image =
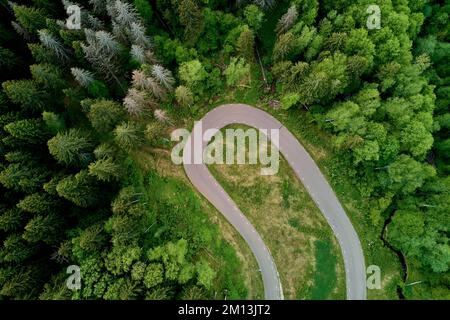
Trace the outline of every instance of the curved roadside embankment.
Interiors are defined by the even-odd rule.
[[[366,299],[366,288],[364,256],[358,236],[344,210],[330,186],[313,160],[296,138],[275,118],[262,110],[243,104],[229,104],[220,106],[207,113],[201,120],[201,126],[202,135],[208,129],[220,129],[231,124],[243,124],[259,129],[266,129],[270,134],[270,129],[279,129],[279,150],[297,175],[331,227],[341,247],[345,267],[347,299],[352,300],[361,300]],[[283,299],[283,293],[277,269],[270,252],[259,234],[230,197],[218,183],[209,171],[205,164],[194,164],[194,155],[195,144],[201,144],[204,151],[209,141],[194,141],[192,133],[188,139],[183,151],[183,162],[186,173],[191,182],[198,191],[221,212],[245,240],[255,256],[261,271],[266,299],[271,300]],[[193,132],[200,127],[199,122],[194,125]]]

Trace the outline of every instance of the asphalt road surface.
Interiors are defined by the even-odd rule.
[[[257,260],[262,276],[266,300],[276,300],[283,299],[283,293],[279,275],[271,254],[260,235],[240,210],[235,203],[214,178],[205,164],[195,164],[195,148],[199,149],[199,144],[204,150],[209,141],[196,141],[193,134],[195,130],[204,132],[208,129],[220,129],[231,124],[243,124],[259,129],[268,129],[270,138],[270,129],[279,129],[279,149],[329,223],[341,247],[345,266],[347,299],[354,300],[361,300],[366,299],[366,279],[364,256],[358,236],[332,189],[313,160],[296,138],[277,120],[269,114],[259,109],[244,104],[230,104],[217,107],[205,115],[195,126],[185,145],[183,152],[183,158],[184,168],[188,177],[197,190],[211,203],[215,206],[236,229],[248,244]]]

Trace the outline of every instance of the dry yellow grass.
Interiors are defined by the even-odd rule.
[[[258,231],[269,248],[274,258],[281,278],[284,294],[286,299],[308,298],[306,292],[303,297],[300,288],[313,286],[312,275],[315,269],[315,241],[325,236],[332,239],[333,252],[336,256],[338,262],[336,267],[337,285],[335,289],[336,296],[340,297],[345,290],[344,270],[339,248],[326,221],[284,159],[281,159],[279,173],[272,176],[260,176],[260,165],[213,165],[209,167],[212,173],[234,200]]]

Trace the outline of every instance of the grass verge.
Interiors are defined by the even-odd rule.
[[[274,176],[260,176],[260,165],[211,165],[210,170],[216,178],[259,232],[273,256],[281,279],[284,293],[286,299],[345,299],[345,281],[343,263],[339,247],[325,219],[310,197],[285,160],[281,158],[279,172]],[[235,125],[227,127],[246,129],[247,127],[240,125]],[[316,294],[319,289],[320,295]]]

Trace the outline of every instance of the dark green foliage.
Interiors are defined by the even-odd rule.
[[[58,115],[52,112],[48,112],[44,111],[42,115],[44,121],[49,131],[53,134],[57,134],[65,129],[65,124],[63,119]]]
[[[12,234],[4,240],[3,245],[1,249],[2,256],[2,260],[9,262],[13,262],[17,263],[22,262],[29,257],[32,253],[32,251],[20,234]]]
[[[140,16],[141,17],[148,28],[153,24],[153,10],[149,2],[145,0],[133,0],[133,3]]]
[[[103,82],[96,80],[89,84],[88,89],[89,92],[93,97],[98,98],[106,98],[109,96],[109,92],[107,87]]]
[[[23,234],[23,238],[27,241],[31,243],[35,243],[41,241],[48,244],[55,244],[60,237],[63,229],[62,226],[62,219],[56,214],[49,214],[47,215],[39,215],[29,220],[26,226]]]
[[[141,31],[142,26],[153,34],[163,34],[148,1],[135,0],[136,10],[125,2],[115,1],[109,9],[129,16],[114,16],[114,29],[102,3],[83,4],[83,21],[94,32],[88,33],[64,29],[57,21],[65,21],[62,5],[35,0],[29,7],[14,5],[16,20],[14,27],[23,39],[21,45],[30,49],[31,57],[3,43],[12,37],[0,37],[0,53],[2,64],[8,70],[20,64],[29,65],[29,79],[9,79],[2,83],[3,90],[0,94],[0,130],[2,134],[0,166],[0,182],[6,191],[0,207],[0,225],[2,245],[0,249],[0,298],[60,299],[79,298],[99,299],[174,298],[186,287],[198,282],[202,289],[210,286],[215,275],[206,262],[196,265],[195,252],[186,241],[172,242],[154,236],[157,210],[149,200],[141,171],[128,154],[145,144],[143,120],[129,119],[121,102],[127,91],[133,66],[129,55],[132,44],[137,54],[142,48],[148,77],[152,74],[153,64],[158,63],[148,38]],[[202,43],[202,53],[220,46],[213,27],[219,24],[225,34],[230,25],[238,25],[235,17],[204,10],[196,1],[181,1],[175,5],[182,15],[180,22],[187,29],[183,34],[194,46],[204,24],[211,27]],[[172,40],[162,36],[167,45],[176,49],[164,52],[179,61],[190,61],[198,57],[197,50],[184,44],[181,39]],[[83,282],[81,292],[69,292],[65,285],[67,263],[81,265]],[[202,90],[200,82],[207,83],[210,89],[220,81],[221,70],[208,64],[202,68],[197,90]],[[161,123],[155,122],[146,135],[159,143],[166,130],[165,106],[158,106]],[[156,262],[148,262],[143,249],[166,248],[171,260],[160,257]],[[170,95],[171,78],[167,69],[159,68],[158,76],[169,80],[166,95]],[[193,104],[193,94],[188,90],[180,102],[187,106]],[[173,243],[183,250],[178,255]],[[236,258],[233,251],[229,261]],[[212,293],[203,291],[205,297]]]
[[[0,23],[0,59],[2,90],[0,94],[0,194],[0,299],[199,299],[222,298],[226,289],[228,298],[247,298],[241,267],[233,248],[224,242],[188,185],[155,172],[147,154],[166,150],[169,127],[189,125],[219,102],[249,102],[264,108],[269,103],[283,108],[276,112],[282,120],[297,112],[307,112],[312,123],[297,123],[298,127],[318,127],[330,133],[341,170],[330,173],[330,180],[350,178],[361,201],[351,205],[372,207],[356,224],[380,230],[385,218],[392,214],[386,239],[406,256],[411,276],[424,282],[419,286],[403,287],[408,298],[448,298],[450,257],[449,250],[449,120],[450,86],[449,5],[441,2],[401,1],[379,3],[382,12],[381,29],[367,30],[367,1],[296,0],[290,1],[250,1],[239,5],[220,0],[112,1],[108,9],[103,1],[83,1],[83,30],[68,30],[59,24],[67,18],[61,3],[41,0],[12,6],[13,20]],[[330,258],[328,242],[316,242],[317,275],[310,293],[313,298],[326,298],[333,287],[335,261]],[[153,77],[136,86],[132,70],[141,66],[149,78],[156,63],[175,74],[174,90],[163,90]],[[83,275],[82,290],[75,292],[66,290],[66,264],[79,264]],[[144,112],[138,117],[127,116],[123,103],[125,96],[139,100],[134,106]],[[144,96],[129,90],[141,86]],[[72,67],[78,69],[78,78],[71,73]],[[372,246],[366,256],[379,250]],[[283,206],[290,207],[285,193]]]
[[[47,194],[43,193],[33,193],[35,194],[28,195],[17,204],[17,207],[26,212],[38,214],[44,214],[56,211],[61,203]]]
[[[14,163],[5,168],[0,174],[0,182],[7,188],[12,189],[16,191],[31,192],[37,191],[46,178],[50,174],[47,170],[41,167],[37,166],[33,166],[32,167],[33,163],[28,163],[22,164],[18,163]]]
[[[94,178],[89,175],[87,171],[84,170],[74,175],[71,175],[61,180],[57,185],[56,190],[60,196],[70,201],[83,208],[88,207],[94,205],[97,201],[99,196],[98,189],[95,184]]]
[[[2,210],[0,217],[0,230],[7,232],[13,231],[18,229],[22,224],[24,220],[24,215],[22,211],[17,208],[10,208],[12,209]]]
[[[197,5],[196,0],[182,0],[184,1],[179,1],[179,5],[178,9],[180,17],[180,22],[185,28],[185,36],[188,43],[194,43],[198,39],[202,32],[204,27],[204,23],[201,10],[199,6]]]
[[[17,59],[12,51],[8,49],[1,47],[0,48],[0,67],[5,70],[10,70],[14,68],[18,63],[18,59]]]
[[[11,81],[7,81],[2,84],[4,90],[10,100],[14,103],[21,105],[24,109],[33,110],[42,110],[45,104],[44,95],[45,93],[37,87],[34,81],[30,80],[15,80]]]

